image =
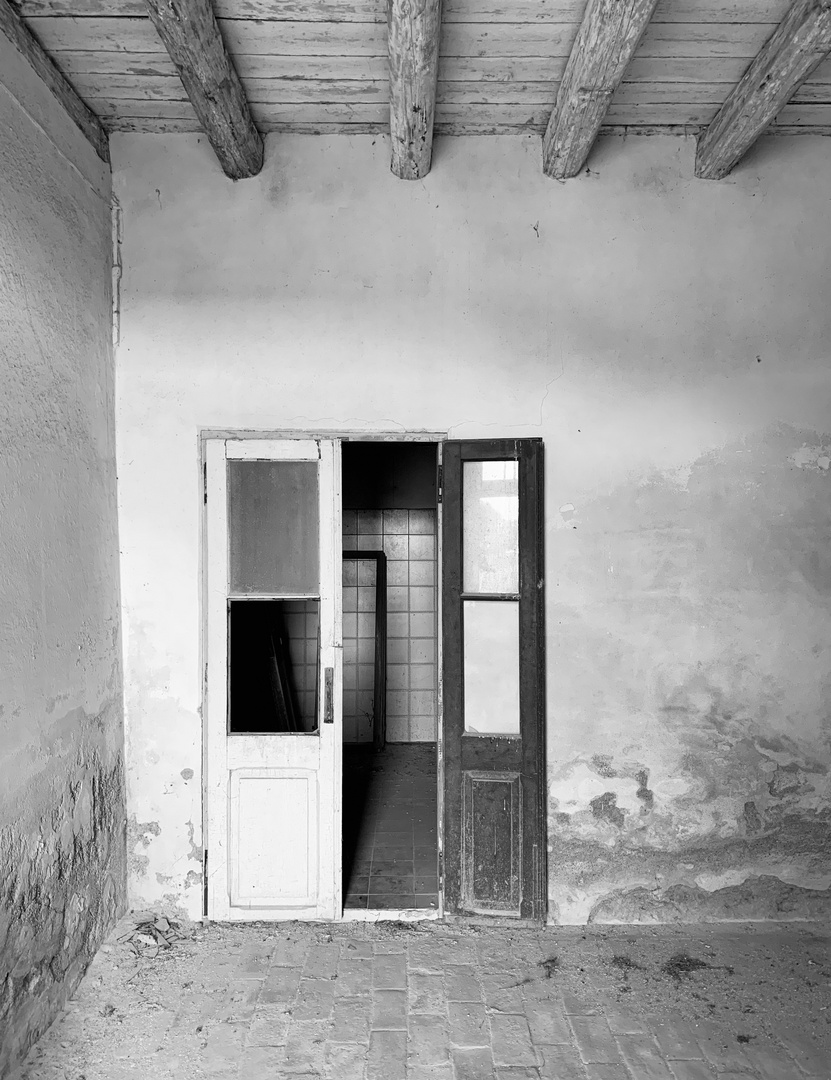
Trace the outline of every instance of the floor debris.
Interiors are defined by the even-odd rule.
[[[604,926],[533,929],[442,924],[186,924],[149,911],[124,919],[95,958],[73,1001],[12,1080],[296,1080],[439,1080],[524,1078],[645,1080],[646,1076],[755,1080],[828,1080],[831,1075],[831,930],[821,925]],[[601,1048],[605,1063],[585,1065]]]

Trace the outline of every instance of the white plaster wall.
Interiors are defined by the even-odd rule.
[[[0,984],[6,988],[0,1008],[0,1072],[48,1023],[74,986],[124,899],[123,742],[115,476],[114,377],[111,341],[111,276],[110,172],[30,67],[0,33],[0,687]]]
[[[118,408],[130,798],[136,817],[134,899],[200,909],[199,428],[445,429],[451,437],[543,436],[547,455],[548,699],[552,827],[552,915],[580,922],[606,892],[643,884],[657,890],[681,848],[741,834],[741,805],[756,798],[764,775],[729,767],[728,804],[697,790],[700,777],[680,736],[662,727],[667,702],[703,668],[712,676],[684,699],[705,750],[725,760],[745,742],[787,735],[786,760],[828,762],[828,736],[821,698],[831,620],[825,583],[810,592],[783,540],[772,555],[765,540],[778,514],[792,514],[801,536],[821,535],[815,485],[779,511],[793,468],[785,459],[806,438],[822,456],[831,400],[828,354],[831,140],[767,140],[723,183],[695,180],[693,140],[661,138],[601,141],[582,176],[563,185],[543,178],[536,137],[441,139],[429,178],[408,184],[390,176],[385,138],[271,137],[262,175],[235,185],[224,179],[204,139],[123,135],[113,139],[115,187],[124,210],[124,277]],[[742,687],[743,726],[722,737],[708,720],[720,684]],[[741,523],[723,516],[739,492],[760,490],[765,511],[742,554]],[[733,557],[749,561],[727,584],[698,579],[719,565],[722,517]],[[580,866],[596,849],[621,858],[595,886],[581,884]],[[828,868],[809,851],[790,877],[819,888]],[[590,806],[598,787],[620,798],[620,821],[606,821]],[[632,776],[645,767],[658,796],[640,808]],[[611,787],[589,762],[594,754],[618,755]],[[688,486],[711,459],[725,468],[729,484],[710,479]],[[735,868],[706,877],[709,890],[736,878]],[[785,431],[783,447],[760,451],[767,433]],[[783,595],[793,601],[793,619],[777,629]],[[676,556],[692,534],[694,572]],[[640,846],[660,855],[660,865],[628,856]],[[677,615],[684,588],[694,591],[694,610]],[[769,576],[744,582],[753,556]],[[671,567],[659,588],[652,579],[658,559]],[[657,507],[641,513],[644,494],[660,490]],[[792,668],[792,630],[799,640],[800,670]],[[679,802],[691,789],[706,811]],[[673,503],[679,490],[691,497],[686,510]],[[731,660],[717,677],[711,670],[725,654]],[[827,479],[817,465],[810,485]]]

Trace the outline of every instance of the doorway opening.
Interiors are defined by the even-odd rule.
[[[343,908],[371,910],[438,909],[438,581],[437,444],[425,442],[346,442],[342,446],[343,566]]]

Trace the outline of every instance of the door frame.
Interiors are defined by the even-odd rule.
[[[208,531],[207,502],[207,443],[219,439],[267,441],[325,439],[347,442],[427,442],[436,444],[438,476],[437,501],[437,800],[439,897],[438,911],[418,912],[417,919],[446,918],[480,921],[470,917],[445,915],[444,902],[444,786],[445,749],[444,744],[443,631],[443,614],[442,489],[441,485],[443,445],[451,439],[447,431],[419,430],[286,428],[264,429],[205,428],[198,431],[197,459],[200,490],[202,495],[199,520],[199,547],[198,570],[200,583],[199,600],[200,606],[199,675],[201,687],[202,721],[202,786],[203,888],[203,920],[208,920],[208,880],[211,840],[208,824],[207,742],[208,679],[207,660],[208,626],[208,581],[206,551]],[[344,911],[341,902],[340,913],[335,915],[335,921],[349,921],[409,917],[409,912]],[[336,848],[336,873],[342,874],[342,842]],[[547,772],[547,760],[542,760],[541,768]],[[340,793],[342,776],[335,780]],[[542,712],[545,717],[544,694]],[[544,509],[541,524],[544,530]],[[521,921],[511,920],[513,926]]]

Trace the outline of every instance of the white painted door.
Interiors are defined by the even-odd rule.
[[[340,444],[334,440],[208,440],[206,444],[206,608],[207,612],[206,747],[207,916],[216,920],[335,919],[341,912],[341,795],[342,711]]]

